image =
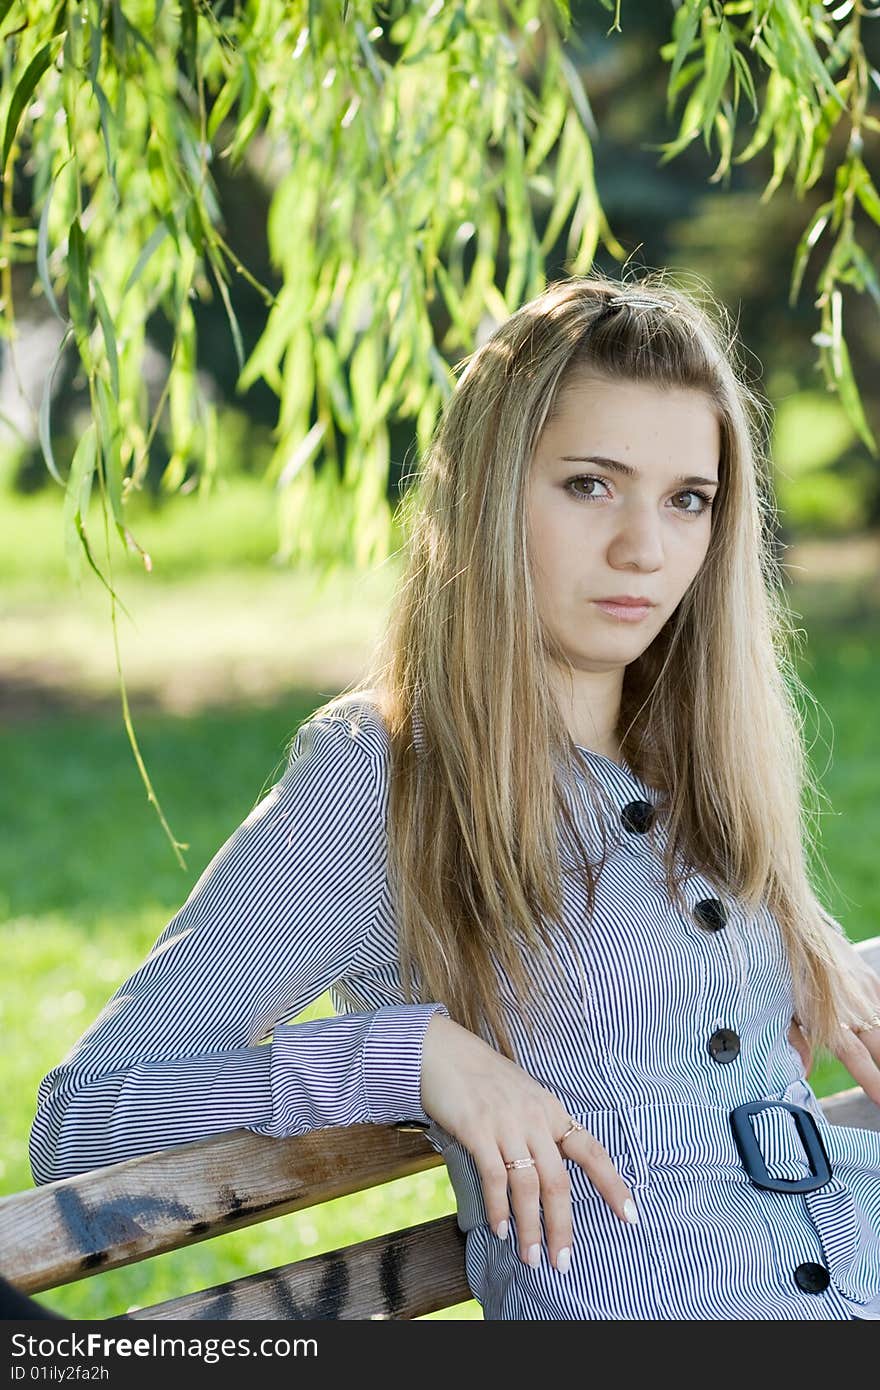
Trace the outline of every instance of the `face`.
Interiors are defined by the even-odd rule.
[[[568,654],[575,671],[619,674],[650,645],[677,607],[701,567],[710,542],[713,500],[719,488],[720,429],[713,406],[701,393],[630,382],[610,382],[584,376],[571,383],[562,396],[558,415],[543,431],[532,461],[526,499],[532,574],[542,620]],[[622,596],[648,598],[652,607],[614,611],[596,602]]]

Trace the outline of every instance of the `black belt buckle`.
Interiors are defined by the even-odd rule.
[[[832,1178],[832,1168],[813,1115],[806,1109],[784,1101],[759,1100],[738,1105],[729,1114],[736,1144],[744,1167],[754,1185],[769,1191],[798,1193],[812,1191],[825,1186]],[[792,1113],[809,1162],[812,1175],[799,1179],[774,1178],[768,1172],[749,1117],[753,1114],[770,1108],[782,1108]]]

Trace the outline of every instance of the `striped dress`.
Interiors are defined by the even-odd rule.
[[[369,703],[357,702],[300,727],[285,773],[215,855],[151,951],[68,1054],[41,1082],[30,1144],[33,1179],[39,1184],[242,1126],[267,1136],[290,1136],[325,1126],[419,1120],[447,1165],[466,1242],[467,1280],[487,1319],[880,1319],[880,1133],[828,1124],[787,1035],[794,1006],[791,979],[778,926],[768,909],[751,918],[724,907],[708,879],[692,873],[684,884],[689,912],[675,910],[665,892],[661,862],[664,834],[657,793],[623,764],[581,749],[603,809],[600,815],[587,793],[587,773],[566,790],[585,841],[597,859],[602,825],[610,840],[589,935],[583,883],[560,835],[565,917],[573,942],[558,934],[565,981],[535,1045],[530,1044],[515,1000],[500,986],[517,1061],[602,1143],[634,1196],[639,1223],[621,1222],[575,1162],[565,1160],[571,1186],[573,1233],[570,1271],[561,1275],[550,1265],[545,1241],[538,1269],[520,1260],[515,1216],[508,1240],[498,1240],[487,1223],[478,1172],[469,1152],[422,1110],[420,1086],[422,1043],[430,1017],[445,1005],[403,1003],[387,869],[387,732]],[[811,1192],[778,1192],[756,1187],[743,1167],[728,1117],[733,1106],[768,1098],[806,1108],[817,1123],[833,1171],[829,1183]],[[776,1106],[753,1115],[754,1134],[772,1177],[803,1178],[811,1170],[791,1111]],[[287,1023],[328,989],[338,1016],[304,1023]]]

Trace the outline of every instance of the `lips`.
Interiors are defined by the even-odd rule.
[[[616,620],[631,623],[645,620],[653,605],[641,603],[626,602],[622,603],[605,600],[592,600],[599,611]]]
[[[595,602],[617,606],[644,607],[650,607],[655,606],[652,601],[646,598],[626,596],[610,596],[605,598],[594,600]]]

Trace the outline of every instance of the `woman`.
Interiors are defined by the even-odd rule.
[[[406,568],[385,638],[366,677],[299,728],[286,773],[216,855],[149,955],[41,1089],[30,1149],[37,1183],[241,1126],[281,1137],[328,1125],[420,1119],[449,1167],[473,1293],[491,1319],[843,1319],[880,1316],[880,1134],[829,1126],[806,1079],[811,1048],[832,1051],[880,1104],[880,985],[817,899],[806,869],[803,791],[810,783],[796,707],[786,610],[770,564],[769,497],[759,398],[742,378],[729,323],[657,276],[632,286],[595,275],[561,280],[510,318],[468,361],[406,502],[412,531]],[[339,1016],[302,1024],[284,1023],[329,988]]]

